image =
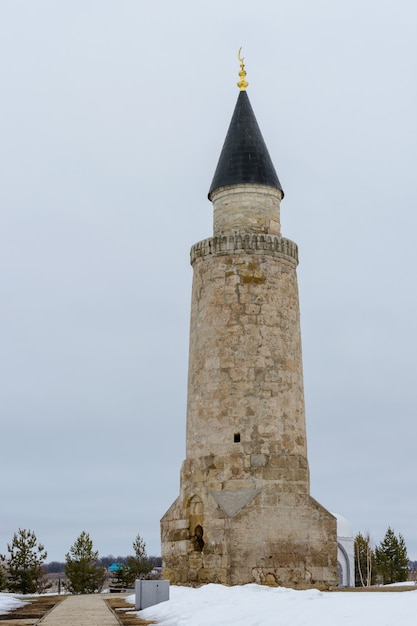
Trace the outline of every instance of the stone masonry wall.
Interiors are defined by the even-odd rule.
[[[312,585],[328,587],[336,583],[336,519],[310,496],[306,439],[298,294],[296,274],[297,248],[294,243],[270,233],[228,233],[202,241],[192,247],[191,260],[194,271],[190,335],[186,459],[181,470],[180,495],[161,520],[163,571],[172,582],[187,584],[210,582],[233,584],[254,582],[302,587]]]
[[[248,233],[252,234],[265,233],[280,236],[280,202],[283,194],[277,189],[261,185],[246,185],[235,185],[218,189],[211,194],[211,199],[213,203],[213,232],[214,236],[226,233],[241,234]]]
[[[194,273],[190,333],[187,426],[187,459],[204,456],[213,452],[226,457],[256,455],[286,454],[306,456],[304,403],[298,294],[296,276],[296,259],[289,254],[296,251],[295,245],[282,238],[268,236],[264,248],[269,246],[268,254],[258,245],[263,238],[259,236],[241,240],[235,236],[235,250],[230,250],[231,244],[228,238],[229,255],[225,249],[203,256],[197,256],[196,251],[192,252]],[[240,435],[240,446],[236,446],[235,435]]]

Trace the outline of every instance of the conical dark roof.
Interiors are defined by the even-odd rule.
[[[209,199],[213,191],[221,187],[238,184],[259,184],[273,187],[283,191],[260,130],[248,97],[247,92],[242,90],[239,94],[236,105],[208,195]]]

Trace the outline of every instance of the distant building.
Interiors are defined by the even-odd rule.
[[[114,573],[123,569],[123,564],[119,563],[112,563],[108,568],[108,572],[113,573]]]

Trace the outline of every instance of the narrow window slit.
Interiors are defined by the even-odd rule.
[[[240,442],[241,439],[240,434],[241,433],[235,433],[234,436],[234,442],[236,443]]]

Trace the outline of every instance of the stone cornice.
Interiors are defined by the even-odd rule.
[[[248,235],[231,234],[208,238],[193,245],[190,252],[190,258],[191,266],[199,258],[211,255],[217,256],[240,253],[246,253],[272,256],[285,259],[295,265],[298,265],[298,249],[297,244],[283,237],[266,234],[254,234]]]

